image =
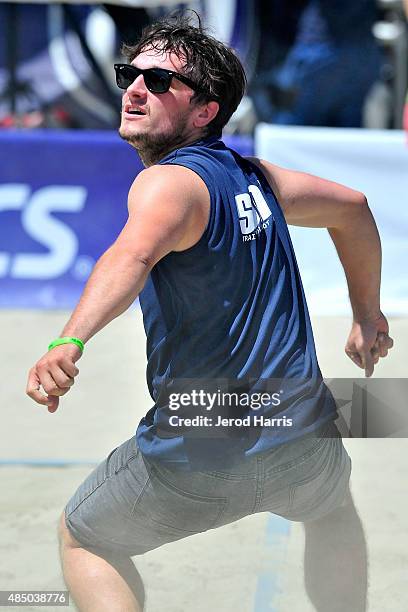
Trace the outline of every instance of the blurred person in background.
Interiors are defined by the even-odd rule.
[[[264,53],[250,91],[259,120],[277,124],[340,127],[361,127],[363,104],[370,89],[379,77],[381,61],[381,55],[372,32],[372,27],[377,15],[375,0],[345,0],[340,3],[335,0],[312,0],[308,2],[300,0],[287,4],[282,0],[260,0],[260,16],[267,51],[273,45],[272,65],[267,66]]]

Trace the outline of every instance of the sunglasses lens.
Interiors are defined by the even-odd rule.
[[[169,89],[172,77],[164,70],[157,68],[147,69],[143,71],[131,65],[121,64],[115,66],[116,76],[116,83],[119,88],[126,90],[135,80],[140,74],[143,74],[146,87],[153,93],[166,93]]]
[[[153,93],[166,93],[169,89],[172,77],[164,71],[157,69],[151,69],[145,71],[144,76],[145,83],[147,88]]]
[[[137,78],[138,74],[133,68],[125,65],[122,65],[115,67],[116,71],[116,83],[119,88],[123,89],[127,89],[133,82]]]

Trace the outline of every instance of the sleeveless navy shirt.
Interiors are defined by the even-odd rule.
[[[272,189],[258,167],[229,148],[214,136],[171,152],[158,163],[180,165],[192,170],[203,180],[209,191],[211,204],[208,224],[200,240],[193,247],[181,252],[171,252],[155,265],[140,296],[147,341],[147,381],[154,405],[138,425],[137,440],[142,453],[150,460],[167,462],[188,469],[197,465],[201,468],[225,465],[241,457],[263,453],[276,446],[311,432],[337,416],[334,400],[323,381],[317,360],[311,325],[299,272],[285,219]],[[266,390],[269,381],[278,379],[279,404],[267,401],[255,411],[252,407],[242,408],[236,413],[239,417],[260,417],[249,426],[216,427],[217,417],[216,410],[206,410],[205,415],[212,418],[212,425],[184,429],[162,425],[171,416],[191,414],[187,408],[169,412],[169,390],[174,381],[187,379],[208,381],[227,380],[229,384],[246,380],[245,391]],[[280,416],[285,416],[285,421],[269,421]]]

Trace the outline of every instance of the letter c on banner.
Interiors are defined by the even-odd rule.
[[[21,184],[9,184],[0,187],[0,210],[23,210],[21,219],[23,227],[29,236],[47,248],[49,252],[44,254],[30,253],[20,253],[12,257],[6,253],[0,253],[0,278],[9,274],[12,278],[25,279],[48,279],[55,278],[65,273],[73,263],[78,250],[78,241],[74,232],[65,224],[51,216],[50,212],[78,212],[83,209],[87,194],[86,188],[79,186],[49,186],[39,189],[29,199],[30,191],[29,185]]]
[[[11,210],[19,210],[23,208],[25,202],[28,198],[30,193],[30,187],[25,184],[10,184],[0,185],[0,211]],[[9,270],[11,257],[9,253],[0,252],[0,278],[7,276]]]

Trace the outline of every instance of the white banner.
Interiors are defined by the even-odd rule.
[[[382,240],[383,254],[381,306],[388,315],[408,315],[408,147],[405,134],[401,131],[291,127],[261,124],[256,128],[255,141],[255,152],[257,156],[284,167],[310,173],[341,183],[365,193],[377,223]],[[290,230],[311,313],[315,315],[342,315],[351,313],[344,273],[329,235],[325,229],[291,227]]]

